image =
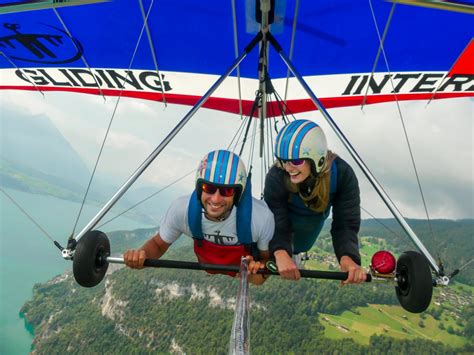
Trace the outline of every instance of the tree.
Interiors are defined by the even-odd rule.
[[[466,337],[472,340],[474,340],[474,319],[470,319],[467,323],[465,327],[464,328],[464,332],[463,332]]]

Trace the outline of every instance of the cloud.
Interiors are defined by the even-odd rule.
[[[410,217],[426,218],[422,200],[403,127],[405,125],[409,143],[430,216],[434,218],[457,218],[474,216],[473,189],[473,125],[472,120],[474,107],[472,99],[435,100],[426,107],[426,102],[400,102],[400,109],[403,119],[403,125],[395,103],[367,106],[364,113],[355,108],[332,110],[333,117],[359,153],[368,167],[399,207],[402,213]],[[320,123],[328,134],[330,141],[337,151],[355,167],[356,165],[346,150],[339,142],[325,122]],[[369,196],[374,196],[370,192],[370,187],[363,173],[357,168],[363,192],[369,191]],[[375,197],[367,197],[367,204],[372,205]],[[373,212],[377,213],[380,208],[376,207]]]
[[[473,123],[474,101],[470,99],[433,100],[427,107],[426,102],[400,102],[400,108],[429,212],[431,218],[474,218],[473,187]],[[404,215],[413,218],[426,218],[397,104],[393,103],[366,106],[363,111],[358,107],[335,109],[330,112],[337,124]],[[115,182],[124,182],[172,130],[188,112],[190,107],[152,102],[122,98],[116,111],[99,166],[101,176],[105,175]],[[106,102],[99,96],[64,93],[45,93],[45,98],[34,92],[2,91],[3,103],[37,114],[47,115],[91,168],[94,164],[101,144],[115,108],[116,98],[107,98]],[[166,147],[140,178],[138,183],[162,186],[172,183],[195,169],[200,159],[210,150],[226,148],[242,122],[238,116],[201,108]],[[321,125],[326,133],[330,147],[353,166],[359,178],[363,206],[377,217],[390,217],[390,213],[342,144],[319,113],[305,113],[297,117],[313,119]],[[259,197],[263,180],[260,171],[261,162],[257,158],[254,162],[254,195]],[[176,183],[176,187],[188,191],[193,188],[194,174],[193,173]],[[257,137],[254,156],[258,156],[258,133]],[[248,166],[246,151],[243,157]]]

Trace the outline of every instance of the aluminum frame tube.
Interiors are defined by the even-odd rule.
[[[410,238],[427,259],[430,265],[437,275],[440,275],[440,269],[436,262],[429,252],[417,236],[397,209],[389,197],[384,191],[373,175],[337,125],[306,82],[298,72],[292,63],[276,40],[269,32],[267,38],[287,66],[302,86],[335,133],[361,169],[384,202],[389,209]]]
[[[202,270],[224,272],[239,272],[239,266],[233,265],[202,264],[197,262],[156,259],[145,259],[144,267],[169,268],[192,270]],[[299,269],[302,278],[322,279],[331,280],[337,280],[342,281],[346,280],[348,276],[348,272],[327,271],[315,270]],[[107,257],[107,262],[114,264],[125,264],[124,257]],[[267,268],[267,269],[258,270],[257,274],[273,275],[277,276],[279,275],[278,271],[273,271]],[[365,282],[372,282],[372,273],[366,273],[367,278]]]
[[[259,70],[258,74],[259,80],[259,89],[261,93],[261,106],[259,110],[260,122],[260,142],[259,155],[261,159],[264,154],[264,121],[267,117],[267,97],[266,82],[268,70],[268,42],[266,36],[269,32],[269,12],[271,8],[271,4],[270,0],[260,0],[260,8],[262,16],[260,29],[261,27],[262,38],[259,59]]]
[[[176,135],[185,125],[197,111],[207,100],[221,84],[239,65],[242,61],[261,39],[262,36],[260,31],[244,50],[244,52],[237,58],[226,72],[219,78],[182,119],[176,126],[163,140],[130,177],[122,186],[103,207],[81,231],[74,239],[77,241],[96,226],[97,224],[130,187]]]

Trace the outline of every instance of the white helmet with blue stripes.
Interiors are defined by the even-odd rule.
[[[208,153],[201,161],[198,167],[196,175],[196,189],[199,200],[201,198],[202,188],[202,183],[205,182],[220,186],[231,186],[236,188],[236,192],[234,200],[236,204],[240,199],[245,188],[247,180],[247,174],[245,166],[240,157],[232,152],[225,150],[216,150]]]
[[[295,120],[283,127],[277,135],[275,146],[275,155],[279,160],[311,159],[314,164],[315,173],[318,174],[325,166],[327,154],[327,143],[325,135],[322,129],[315,123],[309,120]]]

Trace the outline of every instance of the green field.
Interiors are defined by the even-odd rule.
[[[350,338],[363,345],[368,345],[371,335],[383,335],[400,339],[422,339],[441,342],[456,347],[461,347],[467,343],[467,339],[459,334],[463,331],[464,323],[459,310],[470,301],[474,293],[474,287],[453,282],[447,287],[434,289],[431,305],[427,311],[421,314],[411,314],[399,306],[383,305],[372,304],[367,307],[360,307],[353,311],[347,311],[340,315],[320,314],[319,321],[325,328],[325,334],[328,338],[335,339]],[[309,254],[311,258],[305,263],[304,268],[322,270],[335,269],[336,259],[333,254],[325,251],[318,247],[314,247]],[[367,237],[360,237],[362,264],[367,270],[373,254],[380,250],[391,250],[384,240]],[[433,317],[435,313],[437,320]]]
[[[325,314],[319,314],[319,322],[325,327],[325,334],[328,338],[337,339],[350,338],[361,344],[368,345],[371,335],[384,335],[401,339],[414,339],[416,338],[437,341],[456,347],[460,347],[468,342],[465,338],[457,335],[451,334],[446,330],[449,325],[455,325],[456,322],[452,318],[447,321],[443,319],[439,321],[434,319],[431,315],[426,315],[414,314],[407,312],[398,306],[378,305],[369,305],[369,307],[363,307],[357,308],[355,312],[347,311],[340,316]],[[440,322],[444,323],[445,329],[441,330],[439,327]]]
[[[326,237],[324,241],[319,242],[308,253],[310,260],[306,261],[304,265],[305,268],[323,270],[338,269],[336,262],[336,259],[333,252],[325,251],[321,244],[328,243],[330,237]],[[362,260],[362,266],[367,268],[370,264],[372,256],[378,251],[383,250],[388,250],[393,252],[384,240],[371,237],[359,237],[360,245],[360,252]],[[395,257],[399,257],[394,253]],[[332,264],[332,267],[329,265]]]
[[[372,256],[378,251],[383,250],[388,250],[394,253],[395,257],[398,257],[385,242],[385,241],[381,239],[376,243],[370,241],[374,238],[366,237],[360,237],[359,239],[361,247],[360,252],[362,260],[362,265],[367,268],[370,264]]]

